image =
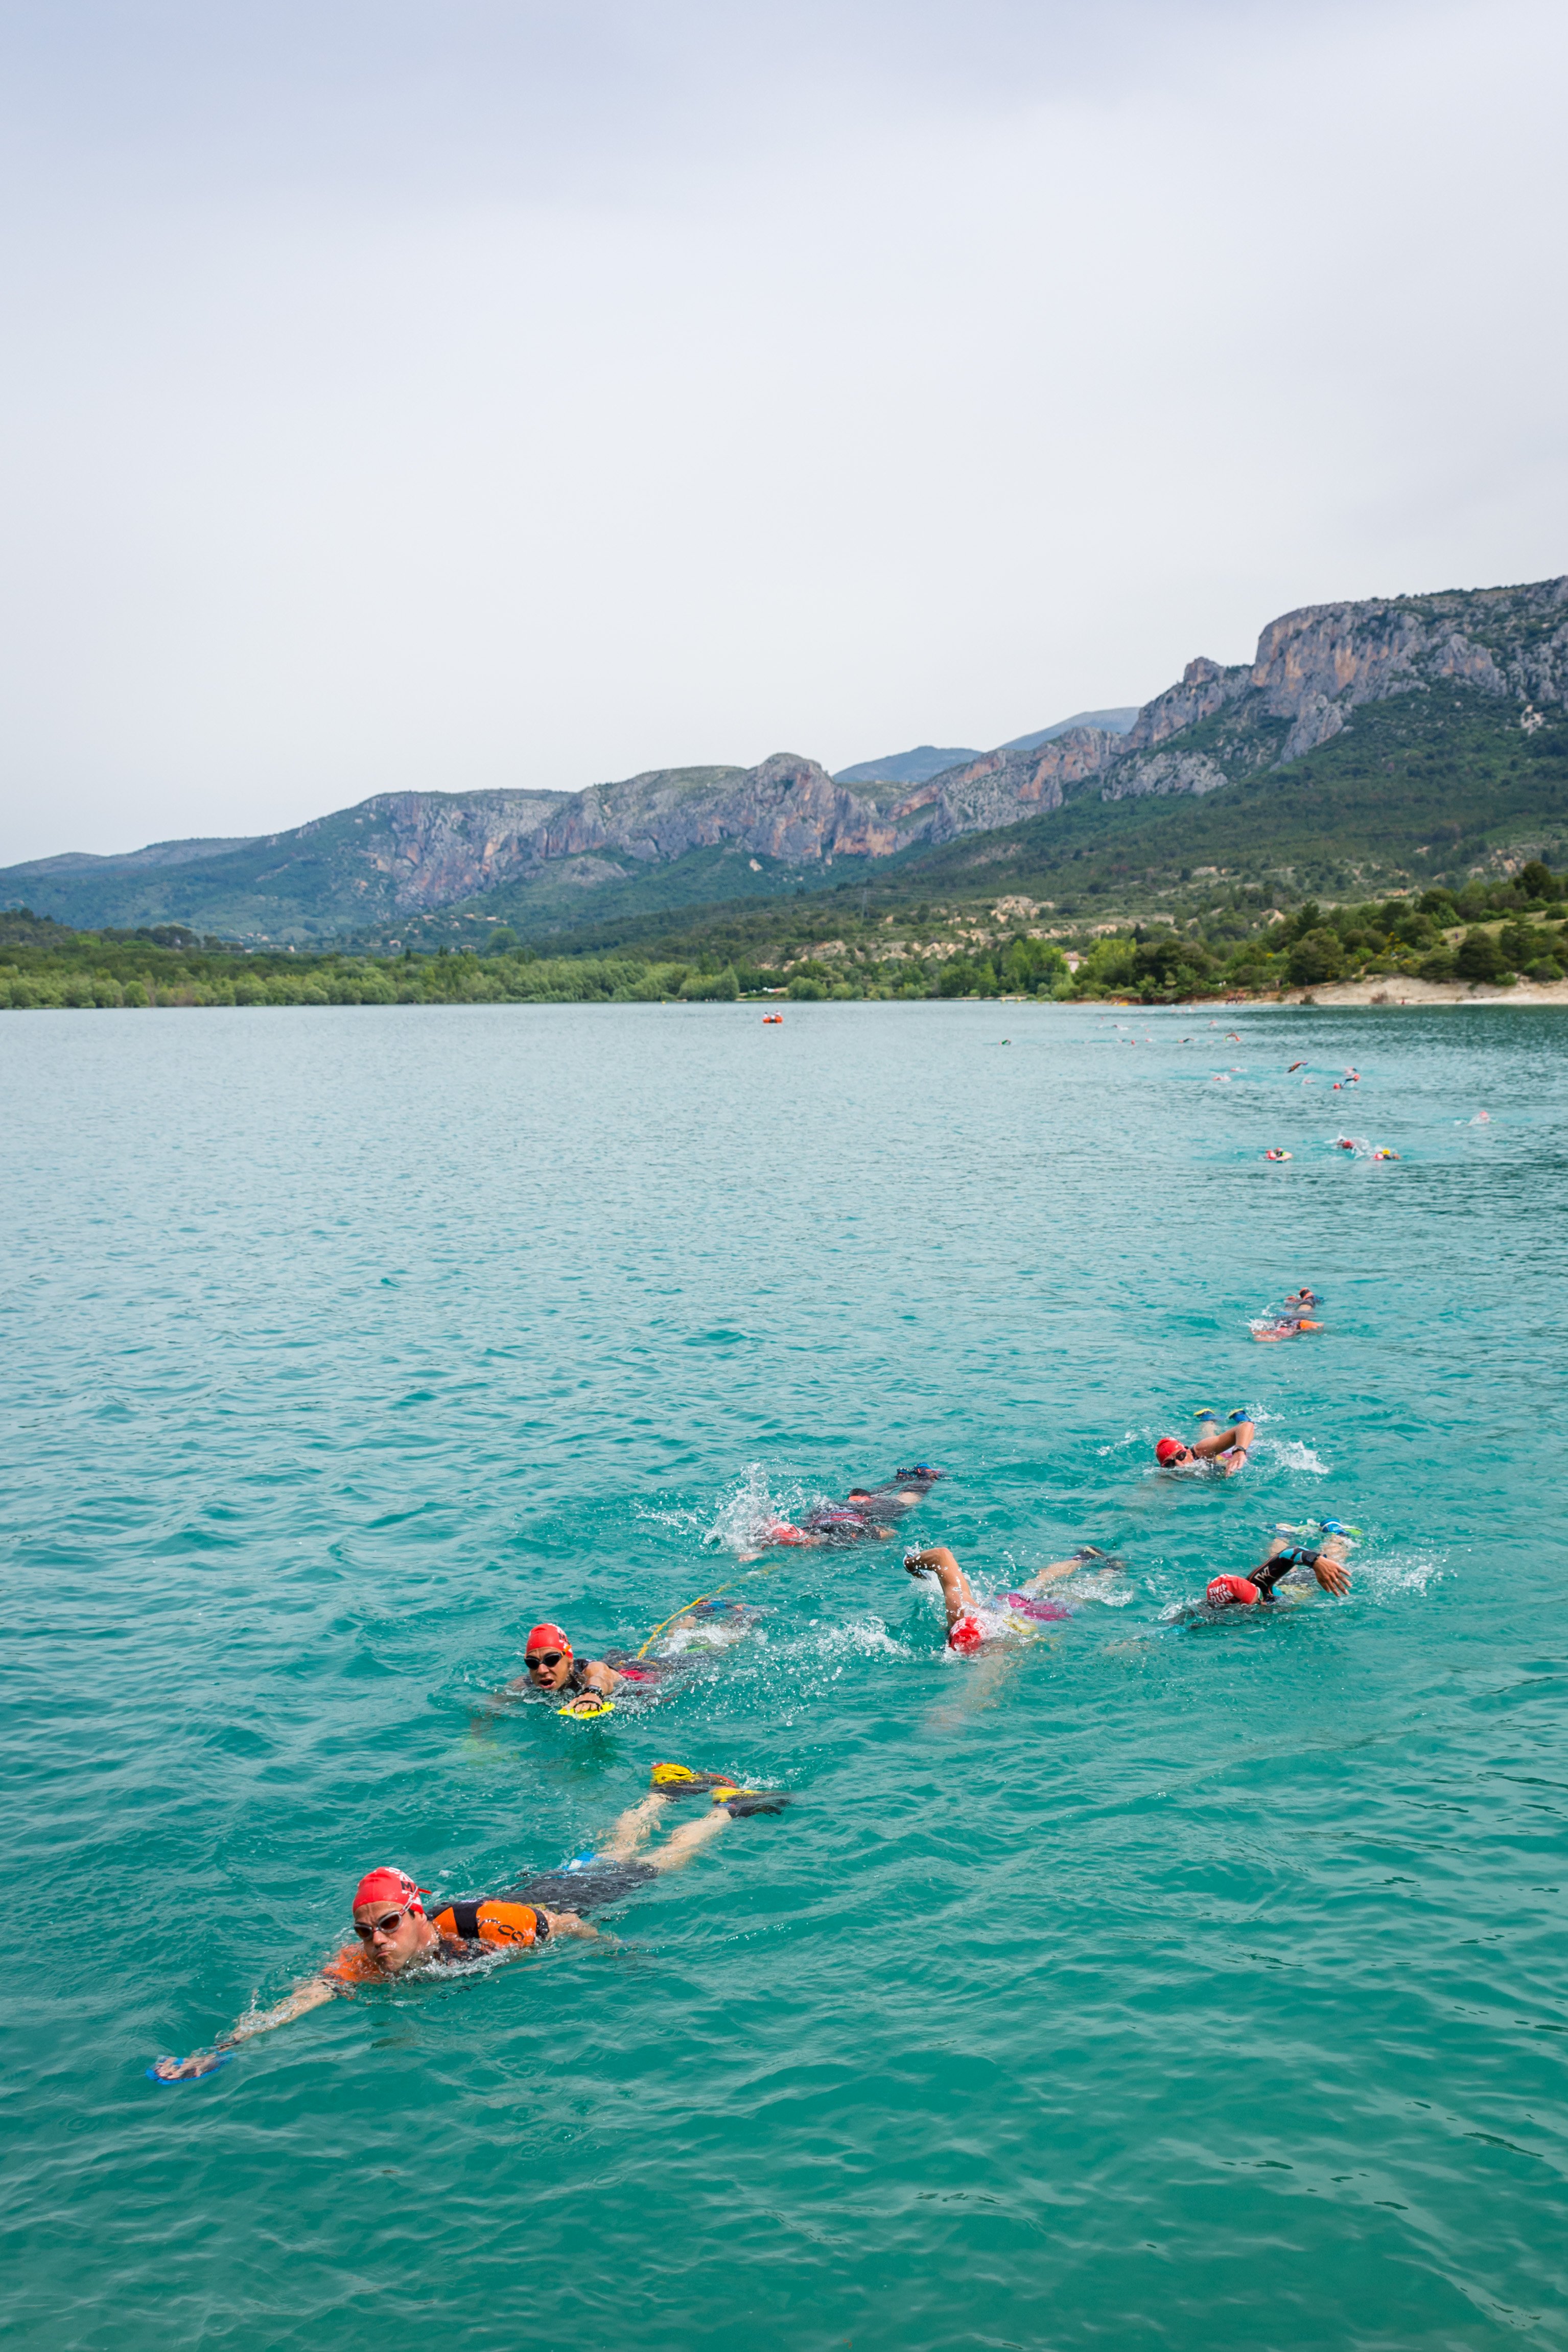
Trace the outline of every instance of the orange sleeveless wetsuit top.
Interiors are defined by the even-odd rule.
[[[543,1915],[526,1904],[492,1898],[450,1904],[433,1917],[432,1923],[440,1934],[497,1947],[532,1946],[549,1939],[549,1925]]]

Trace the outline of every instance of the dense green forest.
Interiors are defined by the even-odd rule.
[[[972,917],[920,908],[915,940],[890,937],[885,918],[849,908],[838,937],[764,961],[707,936],[692,954],[540,956],[502,926],[480,953],[470,948],[388,955],[243,951],[173,925],[136,931],[77,932],[21,908],[0,916],[0,1010],[172,1007],[715,1001],[781,993],[798,1001],[1047,995],[1061,1001],[1116,997],[1155,1004],[1384,974],[1491,983],[1562,978],[1568,953],[1564,880],[1534,860],[1511,879],[1327,906],[1308,898],[1285,915],[1255,886],[1210,887],[1204,912],[1043,938],[1023,901],[981,926]]]

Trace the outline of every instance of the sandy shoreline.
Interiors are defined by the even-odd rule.
[[[1197,1009],[1322,1008],[1354,1007],[1397,1008],[1440,1004],[1568,1006],[1568,979],[1548,982],[1523,981],[1507,989],[1490,984],[1456,982],[1430,982],[1394,975],[1383,975],[1363,980],[1323,983],[1309,989],[1286,989],[1220,998],[1194,998],[1182,1001]],[[1111,1003],[1138,1004],[1138,999],[1081,1000],[1086,1004]]]

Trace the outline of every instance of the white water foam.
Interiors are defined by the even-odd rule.
[[[1364,1590],[1368,1599],[1382,1606],[1396,1596],[1407,1593],[1424,1593],[1429,1583],[1444,1574],[1442,1563],[1436,1556],[1426,1552],[1396,1553],[1371,1562],[1357,1562],[1353,1554],[1350,1563],[1356,1586]]]
[[[1331,1468],[1312,1447],[1301,1440],[1272,1440],[1261,1441],[1259,1449],[1285,1468],[1323,1477],[1332,1475]]]
[[[803,1494],[798,1501],[775,1502],[761,1465],[754,1464],[744,1473],[732,1489],[721,1499],[715,1518],[703,1538],[704,1547],[743,1554],[755,1549],[769,1528],[782,1519],[791,1519],[810,1506]]]

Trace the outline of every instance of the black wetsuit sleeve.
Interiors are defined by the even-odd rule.
[[[1271,1594],[1273,1587],[1296,1566],[1314,1567],[1322,1555],[1298,1546],[1289,1548],[1253,1571],[1252,1580],[1264,1594]]]

